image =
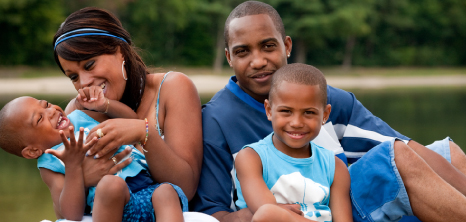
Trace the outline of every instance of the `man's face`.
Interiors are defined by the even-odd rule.
[[[238,81],[237,83],[240,87],[243,90],[256,100],[262,103],[268,96],[270,88],[272,74],[279,68],[287,63],[287,56],[291,51],[291,38],[287,36],[284,41],[281,35],[276,29],[272,19],[266,14],[258,14],[232,19],[229,25],[229,41],[228,43],[229,47],[226,51],[226,57],[231,67],[233,68]]]

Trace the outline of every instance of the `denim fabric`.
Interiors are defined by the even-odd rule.
[[[151,222],[155,222],[155,218],[154,211],[151,198],[154,191],[156,189],[162,184],[157,184],[151,185],[144,189],[139,190],[139,191],[134,193],[130,191],[130,200],[125,206],[123,212],[123,217],[122,222],[134,222],[138,221]],[[171,185],[178,194],[181,204],[183,213],[188,211],[188,202],[187,198],[181,189],[177,186],[170,183],[166,183]]]
[[[359,160],[350,166],[349,170],[351,178],[351,193],[353,216],[354,221],[400,221],[403,217],[403,221],[419,221],[413,214],[406,189],[396,166],[395,161],[393,145],[395,140],[391,140],[382,143],[372,149]],[[434,142],[432,145],[425,146],[438,153],[451,162],[449,143],[451,139],[447,137],[443,140]]]

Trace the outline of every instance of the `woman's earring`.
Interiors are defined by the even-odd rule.
[[[125,61],[123,61],[122,66],[122,73],[124,80],[127,80],[127,76],[126,78],[124,67]]]
[[[290,55],[290,54],[288,54],[287,56],[289,59]]]

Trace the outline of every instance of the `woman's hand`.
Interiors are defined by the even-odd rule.
[[[134,119],[110,119],[101,123],[92,129],[89,134],[89,138],[98,137],[99,139],[96,144],[90,149],[88,151],[87,155],[96,157],[94,158],[99,158],[108,155],[108,153],[114,150],[123,145],[134,144],[144,140],[146,134],[145,129],[146,128],[144,120]],[[102,133],[99,138],[99,133]],[[98,132],[99,128],[101,132]]]
[[[131,148],[126,148],[126,149],[114,156],[115,158],[115,162],[112,158],[114,152],[110,152],[106,155],[98,159],[94,159],[93,156],[88,156],[84,158],[82,165],[84,177],[84,184],[86,188],[93,186],[96,186],[103,176],[108,175],[112,175],[116,173],[131,163],[132,158],[127,158],[124,162],[119,163],[122,159],[131,153]],[[87,138],[92,138],[91,136]]]

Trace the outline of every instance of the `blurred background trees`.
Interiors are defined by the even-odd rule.
[[[352,66],[466,66],[466,1],[461,0],[274,0],[264,1],[275,7],[283,19],[287,34],[292,37],[293,43],[292,62],[303,62],[314,65],[325,66],[343,65],[346,69]],[[148,64],[154,66],[168,65],[211,66],[218,71],[225,64],[224,53],[223,27],[226,18],[232,9],[243,1],[235,0],[54,0],[0,0],[0,65],[6,66],[19,65],[27,65],[44,66],[53,65],[52,39],[54,34],[67,15],[78,9],[88,6],[94,6],[106,9],[116,14],[121,20],[125,28],[131,33],[135,45],[141,49],[141,55]]]

